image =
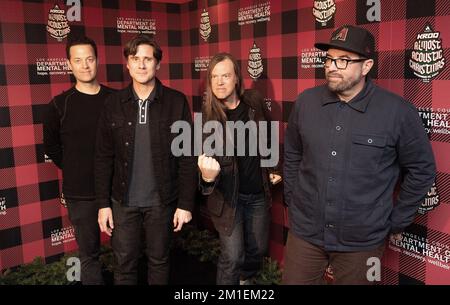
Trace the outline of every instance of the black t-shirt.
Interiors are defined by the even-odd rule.
[[[263,192],[263,186],[260,165],[260,161],[258,156],[249,156],[249,141],[250,133],[248,129],[246,129],[245,136],[245,156],[238,156],[236,157],[238,165],[239,177],[239,192],[245,194],[257,194]],[[249,106],[243,102],[240,102],[238,106],[234,109],[230,109],[226,110],[227,120],[235,122],[242,121],[244,124],[249,121]],[[237,130],[234,131],[235,157],[237,154],[237,149],[236,145],[237,141]]]
[[[100,91],[96,94],[86,94],[79,91],[74,87],[67,91],[57,96],[49,103],[44,120],[44,144],[46,153],[63,172],[63,190],[64,196],[68,199],[79,200],[95,200],[94,181],[94,163],[95,147],[97,128],[97,122],[104,105],[106,99],[114,90],[102,85]]]

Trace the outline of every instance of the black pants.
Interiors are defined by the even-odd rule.
[[[147,263],[148,269],[147,278],[148,284],[157,285],[164,285],[168,284],[169,274],[169,249],[173,227],[173,208],[170,206],[158,206],[146,208],[121,206],[119,203],[113,201],[113,215],[114,227],[112,235],[112,246],[117,262],[117,269],[114,274],[114,280],[115,284],[124,285],[136,285],[138,276],[138,263],[141,256],[142,242],[142,231],[145,239],[145,253],[147,257]]]
[[[101,264],[99,260],[100,250],[100,232],[98,222],[98,208],[94,201],[80,201],[68,200],[66,199],[69,214],[69,218],[75,230],[75,236],[79,249],[79,257],[81,264],[81,282],[85,285],[100,285],[104,284],[101,269]]]

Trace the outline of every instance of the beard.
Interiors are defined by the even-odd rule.
[[[329,78],[329,74],[327,74],[326,77],[328,87],[331,92],[336,93],[342,93],[350,90],[358,84],[361,80],[361,78],[352,78],[345,79],[341,76],[334,74],[341,80],[335,80],[337,79],[330,80]]]

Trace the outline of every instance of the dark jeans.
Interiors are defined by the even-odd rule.
[[[112,235],[112,246],[117,262],[117,269],[114,274],[114,280],[115,284],[124,285],[136,285],[138,276],[138,263],[142,253],[142,237],[144,234],[145,244],[145,252],[147,259],[148,272],[147,277],[148,284],[157,285],[163,285],[168,284],[169,272],[169,249],[173,226],[173,208],[169,206],[159,206],[144,208],[123,206],[118,203],[113,201],[113,215],[114,227]]]
[[[104,284],[101,269],[101,264],[99,260],[100,250],[100,232],[98,222],[98,208],[95,201],[76,201],[66,199],[70,221],[74,227],[76,240],[79,248],[79,257],[81,264],[81,282],[85,285],[100,285]]]
[[[265,201],[264,194],[239,194],[236,212],[234,227],[231,235],[227,236],[223,234],[220,235],[221,249],[217,269],[217,275],[216,282],[220,285],[239,285],[240,276],[245,279],[250,277],[256,274],[262,266],[263,258],[267,253],[268,247],[269,227],[270,223],[269,212]]]
[[[327,284],[323,277],[326,269],[330,264],[333,271],[334,280],[332,284],[339,285],[365,285],[374,284],[374,282],[369,282],[367,278],[367,273],[370,267],[367,264],[369,258],[373,257],[381,259],[385,246],[384,244],[371,251],[351,252],[326,252],[324,249],[295,236],[289,232],[285,251],[283,279],[283,284],[294,285],[322,285]]]

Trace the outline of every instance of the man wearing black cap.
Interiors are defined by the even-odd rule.
[[[377,86],[367,76],[374,64],[375,41],[371,33],[364,29],[347,25],[339,28],[333,33],[329,43],[317,43],[315,47],[328,52],[325,61],[325,73],[327,84],[306,90],[297,99],[289,120],[285,138],[284,172],[285,176],[285,199],[289,209],[290,228],[286,248],[283,280],[284,284],[322,284],[325,269],[331,264],[333,271],[335,284],[368,284],[380,278],[371,274],[369,268],[383,255],[385,238],[402,239],[401,233],[412,221],[421,202],[435,179],[435,165],[432,149],[415,107],[404,99]],[[394,189],[398,179],[400,183],[400,191],[394,196]]]

